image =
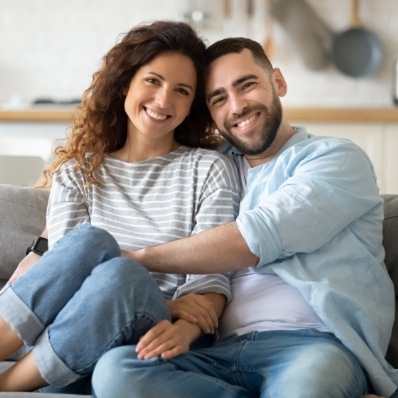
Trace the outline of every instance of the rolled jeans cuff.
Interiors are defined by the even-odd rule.
[[[58,357],[50,343],[48,333],[48,329],[46,329],[38,339],[32,351],[36,363],[41,375],[51,386],[58,387],[63,387],[72,383],[82,377],[73,371]]]
[[[0,315],[9,326],[15,331],[16,331],[20,339],[28,346],[33,346],[36,340],[42,333],[45,328],[41,321],[19,297],[14,291],[10,285],[9,287],[0,293]]]

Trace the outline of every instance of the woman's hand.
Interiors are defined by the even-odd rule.
[[[167,302],[170,313],[173,320],[182,319],[193,324],[197,324],[204,334],[213,334],[218,325],[218,317],[213,304],[205,295],[191,293]]]
[[[199,327],[183,320],[176,321],[174,324],[166,320],[161,321],[148,331],[145,335],[141,337],[136,347],[136,350],[138,359],[148,359],[159,356],[165,359],[169,359],[188,351],[190,345],[200,334]]]

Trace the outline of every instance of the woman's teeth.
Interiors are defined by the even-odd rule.
[[[167,115],[164,115],[158,114],[147,108],[146,107],[146,111],[149,116],[157,120],[165,120],[167,119]]]

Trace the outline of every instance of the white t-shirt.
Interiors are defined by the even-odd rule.
[[[331,331],[323,323],[296,288],[288,284],[275,274],[258,274],[248,268],[234,273],[231,280],[232,300],[227,306],[222,317],[219,330],[221,339],[236,335],[241,335],[253,331],[282,330],[289,330],[311,328],[327,332]]]

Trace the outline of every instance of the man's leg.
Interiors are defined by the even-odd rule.
[[[298,331],[273,331],[254,334],[252,339],[241,352],[241,365],[246,364],[251,369],[246,376],[247,382],[255,374],[263,373],[263,380],[259,388],[259,395],[263,398],[329,398],[359,398],[368,392],[367,378],[355,357],[332,335],[311,330],[300,330]]]
[[[108,351],[99,361],[94,371],[92,382],[94,395],[98,398],[123,398],[130,397],[151,398],[155,397],[192,398],[214,397],[221,398],[258,398],[258,395],[252,393],[237,383],[230,365],[230,360],[234,355],[235,351],[233,347],[229,350],[218,350],[213,347],[202,349],[194,350],[169,360],[155,358],[148,360],[137,360],[133,346],[125,346]]]

